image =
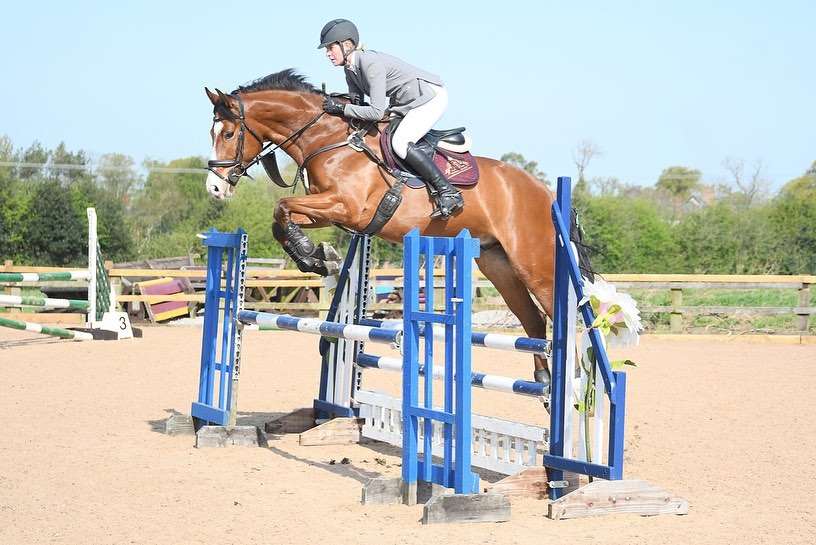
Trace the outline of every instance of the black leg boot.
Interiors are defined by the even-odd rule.
[[[282,245],[284,250],[293,260],[301,272],[312,272],[324,277],[334,273],[338,267],[334,266],[332,271],[328,265],[318,254],[318,249],[297,224],[289,223],[285,231],[280,228],[278,224],[273,224],[273,233],[277,240],[284,238]],[[335,262],[331,262],[331,264],[335,266]]]
[[[412,143],[408,143],[405,161],[432,190],[432,194],[436,199],[436,208],[431,215],[432,218],[442,217],[446,218],[452,216],[465,205],[460,191],[450,184],[430,157]]]

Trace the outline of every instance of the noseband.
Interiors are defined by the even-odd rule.
[[[241,177],[248,176],[247,172],[249,168],[261,161],[264,156],[289,143],[293,142],[320,119],[326,112],[321,112],[306,124],[283,141],[276,145],[272,142],[264,143],[262,138],[246,124],[243,103],[238,93],[228,95],[237,101],[239,108],[239,114],[237,118],[239,125],[239,131],[235,157],[232,159],[208,161],[208,170],[232,186],[236,186]],[[246,131],[256,139],[261,146],[261,150],[248,162],[243,162],[243,151]],[[215,170],[217,168],[229,168],[225,176]],[[225,120],[214,115],[213,122],[220,122]],[[236,121],[234,118],[226,120]]]

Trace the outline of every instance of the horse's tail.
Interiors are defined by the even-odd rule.
[[[584,242],[584,232],[579,222],[577,210],[573,207],[571,210],[570,227],[570,241],[574,243],[577,250],[578,264],[583,276],[589,280],[594,281],[595,272],[591,265],[590,254],[593,248]]]

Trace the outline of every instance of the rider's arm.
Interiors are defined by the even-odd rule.
[[[358,104],[362,102],[365,92],[361,89],[359,87],[352,77],[348,70],[345,75],[348,88],[348,94],[350,95],[352,104]]]
[[[344,116],[373,121],[379,121],[383,116],[389,104],[386,94],[386,70],[384,65],[380,62],[373,62],[363,68],[363,75],[366,79],[369,85],[370,93],[369,92],[370,105],[366,106],[362,106],[347,104],[344,109]]]

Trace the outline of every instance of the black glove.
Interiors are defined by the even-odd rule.
[[[344,115],[344,104],[340,102],[331,96],[327,96],[324,100],[323,105],[323,110],[327,113],[331,115]]]

